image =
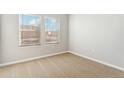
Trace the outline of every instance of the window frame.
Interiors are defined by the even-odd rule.
[[[42,27],[41,29],[42,21],[41,22],[42,19],[40,15],[28,14],[19,14],[19,19],[18,17],[19,21],[19,42],[18,40],[19,44],[19,47],[32,47],[41,46],[41,31]],[[21,28],[20,24],[21,26],[20,21],[22,21],[22,16],[24,15],[35,16],[39,17],[40,23],[39,21],[40,27],[40,32],[39,30],[40,34],[40,38],[39,36],[40,41],[39,45],[25,45],[27,46],[22,45],[21,40],[22,40],[21,37],[22,33],[21,32]]]
[[[43,37],[44,45],[56,45],[60,44],[61,40],[61,23],[60,16],[54,15],[44,15],[43,18],[43,24],[42,22],[43,26]],[[45,33],[46,35],[45,26],[45,17],[49,17],[53,18],[57,20],[58,23],[59,21],[59,26],[58,35],[57,42],[55,43],[51,42],[50,44],[50,42],[46,42],[46,37]]]

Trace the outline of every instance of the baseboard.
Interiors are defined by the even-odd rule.
[[[87,56],[81,55],[81,54],[70,51],[66,51],[68,52],[81,57],[91,60],[98,63],[103,64],[110,67],[123,71],[124,71],[124,68],[117,66],[114,65],[107,62],[101,61],[97,59],[92,58]]]
[[[54,53],[42,56],[34,57],[35,58],[30,58],[22,60],[18,60],[18,61],[11,62],[0,64],[0,68],[1,67],[12,65],[14,64],[27,62],[29,61],[38,59],[52,56],[60,54],[67,53],[69,51],[66,51],[62,52]]]
[[[95,62],[106,65],[113,68],[123,71],[124,71],[124,68],[117,66],[111,64],[103,61],[100,61],[100,60],[89,57],[82,55],[81,54],[70,51],[63,51],[65,52],[54,53],[42,56],[31,58],[26,59],[17,61],[11,62],[0,64],[0,68],[1,67],[7,66],[19,63],[23,63],[29,61],[42,58],[48,57],[60,54],[66,53],[69,52],[67,53],[72,53],[73,54],[81,57],[86,58]]]

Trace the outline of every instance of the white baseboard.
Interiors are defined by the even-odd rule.
[[[0,68],[1,67],[12,65],[14,64],[27,62],[33,60],[43,58],[52,56],[60,54],[67,53],[67,51],[63,51],[65,52],[61,52],[49,54],[43,56],[33,57],[35,58],[30,58],[22,60],[20,60],[12,62],[4,63],[0,64]]]
[[[68,51],[68,52],[81,57],[94,61],[98,63],[103,64],[110,67],[123,71],[124,71],[124,68],[111,64],[107,62],[101,61],[90,57],[82,55],[81,54],[70,51]]]
[[[0,67],[8,66],[14,64],[26,62],[37,59],[48,57],[60,54],[66,53],[68,53],[66,52],[71,53],[78,56],[89,59],[90,60],[95,61],[95,62],[103,64],[108,66],[119,70],[124,71],[124,68],[117,66],[111,64],[106,62],[102,61],[92,58],[82,55],[81,54],[70,51],[63,51],[65,52],[54,53],[42,56],[31,58],[26,59],[17,61],[11,62],[0,64]]]

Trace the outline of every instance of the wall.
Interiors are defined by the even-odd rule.
[[[69,51],[75,52],[81,55],[83,55],[103,61],[113,65],[119,66],[124,68],[124,31],[124,15],[113,15],[115,14],[109,15],[96,15],[91,14],[83,15],[78,14],[76,15],[70,15],[69,22]]]
[[[0,16],[0,64],[1,62],[1,14]]]
[[[42,42],[41,45],[42,46],[36,46],[24,47],[20,47],[18,46],[19,44],[19,15],[15,14],[8,14],[10,15],[4,14],[6,15],[1,15],[1,37],[2,35],[1,40],[3,41],[1,45],[2,53],[1,58],[2,56],[1,61],[3,63],[11,62],[15,61],[22,60],[29,58],[41,56],[53,53],[55,53],[67,51],[68,44],[66,43],[68,43],[67,39],[68,33],[68,28],[67,26],[68,24],[67,19],[68,21],[67,15],[59,15],[61,20],[61,37],[60,41],[61,40],[60,44],[56,45],[44,45],[44,43]],[[41,32],[41,38],[42,40],[43,41],[43,35]],[[53,14],[52,16],[54,16]]]

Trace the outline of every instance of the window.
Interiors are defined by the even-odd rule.
[[[59,18],[57,17],[53,17],[45,16],[44,19],[44,23],[45,37],[45,43],[50,44],[55,44],[59,43],[59,39],[60,35],[59,37],[60,31],[60,25]]]
[[[18,36],[20,36],[19,45],[22,46],[29,46],[40,45],[40,16],[32,15],[20,15],[19,18],[19,23],[20,31],[19,29],[20,33],[19,31],[20,35]]]

